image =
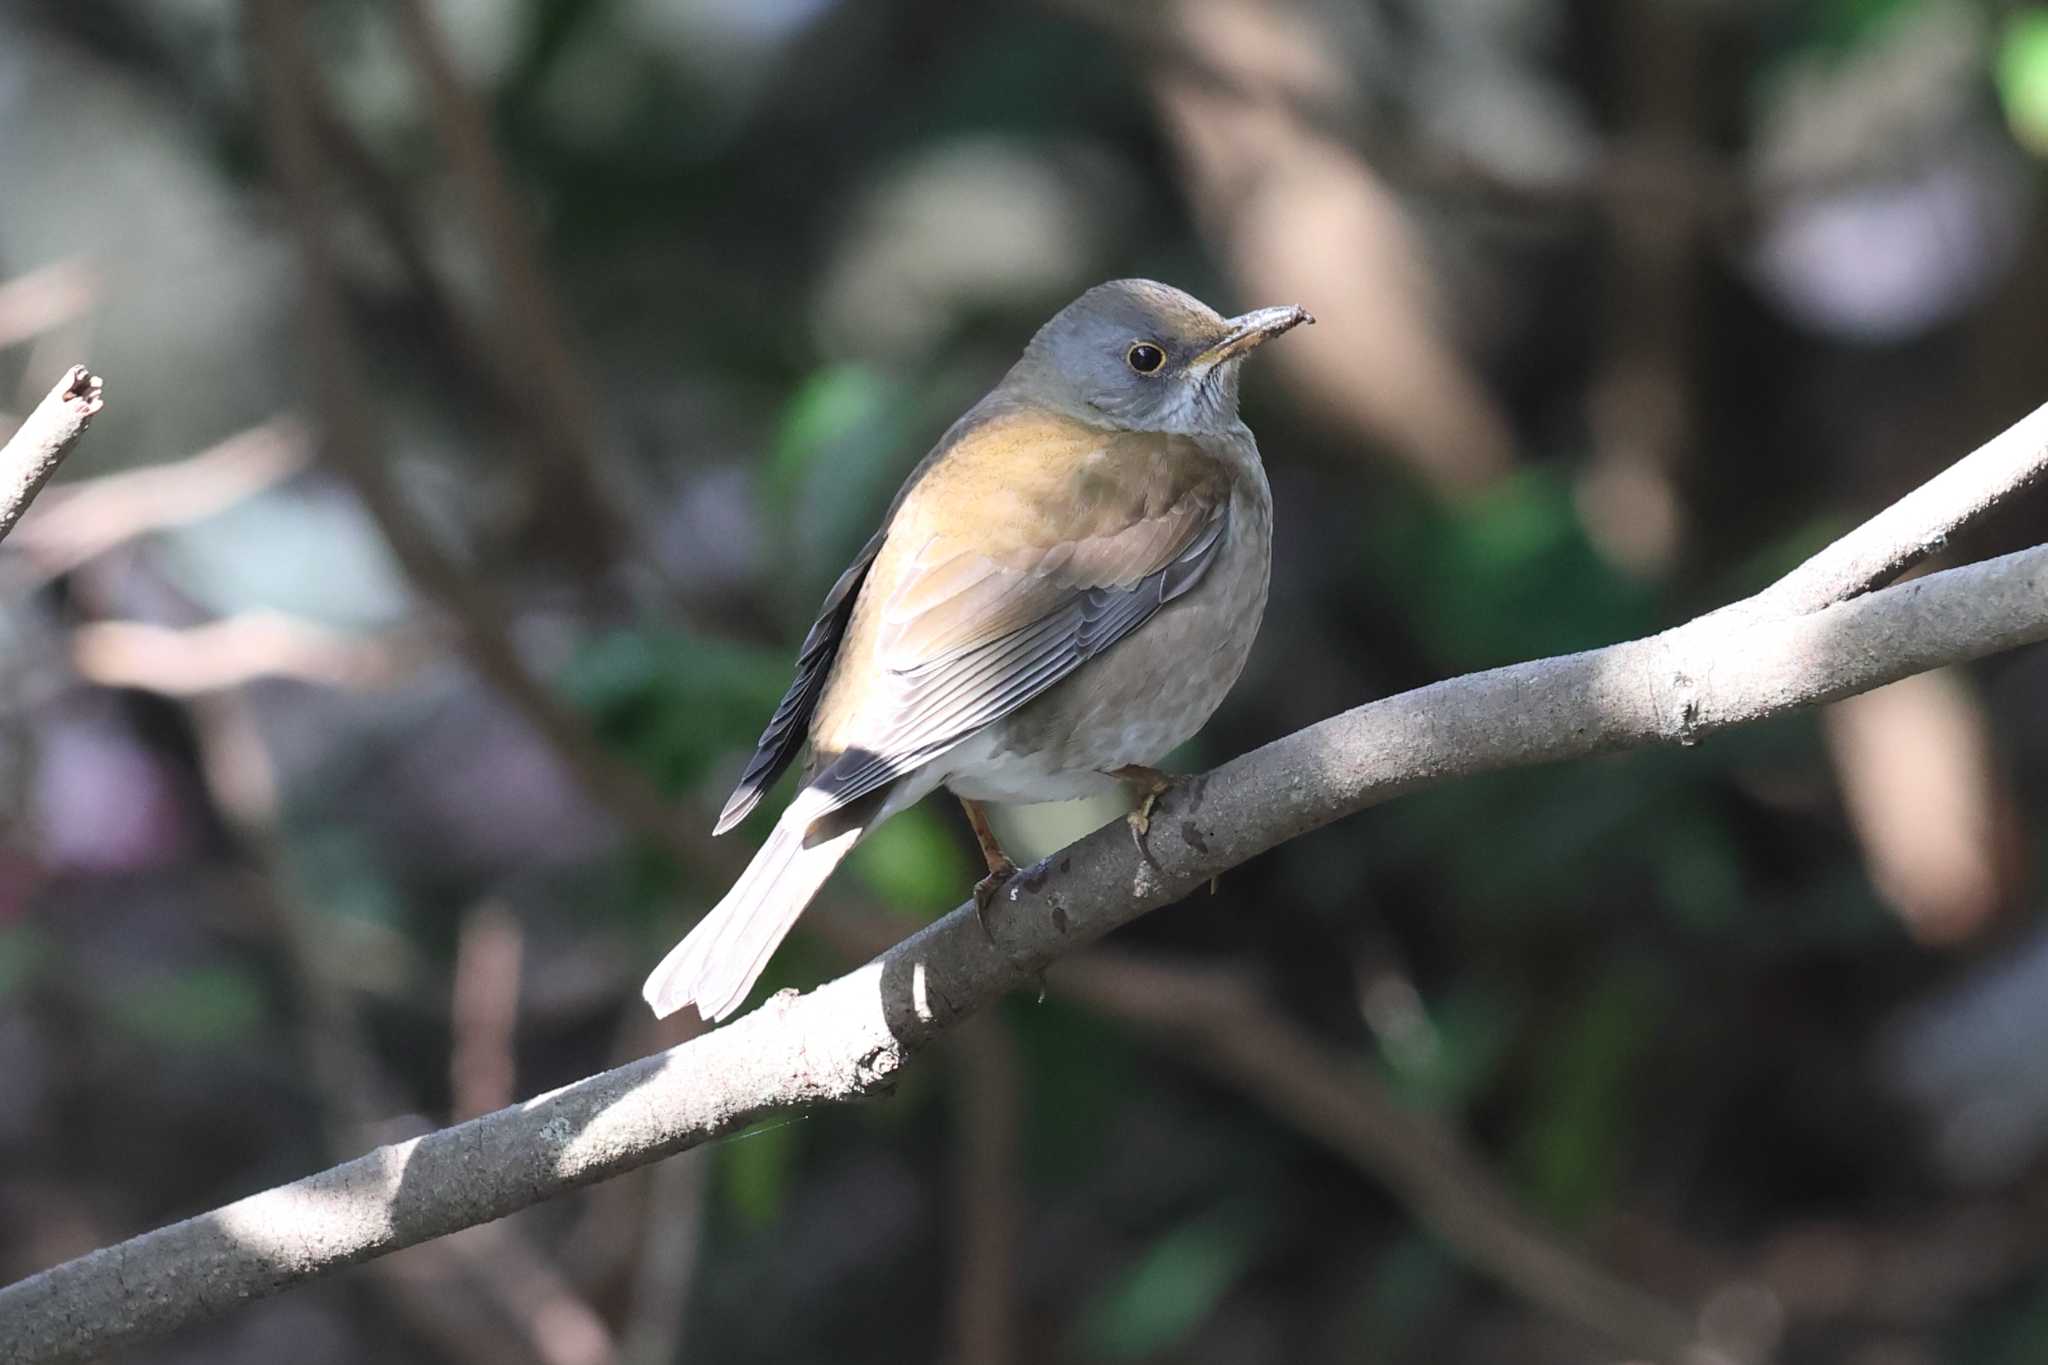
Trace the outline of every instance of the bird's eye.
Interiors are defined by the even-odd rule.
[[[1165,362],[1165,353],[1158,345],[1148,342],[1139,342],[1132,345],[1126,353],[1126,360],[1131,369],[1140,374],[1151,374],[1159,370]]]

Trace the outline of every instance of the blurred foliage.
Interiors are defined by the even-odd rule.
[[[1249,673],[1185,761],[1213,763],[1350,705],[1453,674],[1638,637],[1755,589],[2039,400],[2048,322],[2048,8],[1938,0],[1261,5],[1205,71],[1199,18],[1228,4],[968,6],[925,0],[528,0],[434,5],[504,157],[595,413],[585,452],[632,543],[564,517],[532,432],[544,377],[495,362],[501,281],[385,5],[316,4],[319,67],[367,170],[334,170],[334,216],[384,455],[428,524],[512,616],[518,646],[614,751],[707,821],[773,709],[815,608],[914,463],[1057,305],[1102,277],[1146,273],[1230,307],[1271,302],[1246,240],[1276,242],[1349,310],[1303,294],[1332,332],[1368,312],[1431,328],[1513,432],[1514,468],[1464,488],[1402,452],[1426,397],[1396,339],[1363,329],[1323,379],[1278,355],[1246,378],[1280,518],[1273,603]],[[1128,952],[1228,972],[1411,1109],[1462,1133],[1522,1202],[1604,1265],[1692,1308],[1732,1285],[1776,1306],[1781,1361],[2007,1364],[2048,1358],[2038,1222],[2048,1130],[2036,908],[2048,849],[2048,685],[2038,649],[1969,671],[1996,789],[1971,851],[1999,869],[2001,899],[1955,942],[1922,937],[1878,879],[1833,733],[1809,716],[1738,730],[1700,747],[1495,775],[1414,794],[1278,850],[1119,937]],[[0,1279],[327,1162],[321,1042],[292,954],[312,952],[393,1095],[432,1123],[447,1119],[463,931],[479,905],[506,907],[521,942],[511,1054],[520,1096],[652,1048],[634,986],[725,883],[622,838],[493,690],[441,658],[441,613],[413,598],[345,481],[325,467],[9,598],[5,689],[41,760],[0,831]],[[1517,1299],[1455,1256],[1383,1184],[1184,1050],[1052,992],[1005,1003],[1016,1168],[969,1148],[972,1050],[933,1053],[881,1104],[754,1128],[705,1154],[705,1208],[595,1190],[513,1221],[612,1328],[682,1323],[687,1359],[885,1361],[947,1357],[974,1172],[1016,1199],[1012,1359],[1586,1362],[1618,1353]],[[0,283],[73,257],[93,267],[94,306],[0,355],[0,406],[34,390],[55,353],[89,349],[113,396],[72,476],[168,462],[312,400],[292,304],[298,290],[234,8],[207,0],[36,2],[0,10]],[[63,646],[77,626],[127,618],[178,627],[257,608],[434,653],[370,689],[266,678],[198,699],[91,683]],[[443,1361],[465,1356],[361,1275],[323,1283],[142,1359]],[[960,902],[981,864],[949,803],[933,799],[878,830],[827,893],[914,925]],[[1205,136],[1310,180],[1262,187],[1292,216],[1259,239]],[[848,965],[827,936],[798,932],[761,989],[810,988]],[[651,1219],[696,1221],[690,1280],[650,1293]],[[1243,129],[1175,116],[1175,80],[1222,99],[1236,79],[1263,91]],[[2038,498],[1952,547],[1966,559],[2039,539]],[[1406,212],[1412,260],[1333,212],[1383,198]],[[311,948],[285,943],[243,885],[273,875]],[[1269,79],[1263,41],[1305,24],[1314,58]],[[787,796],[787,778],[728,842],[743,857]],[[1321,141],[1287,161],[1293,106]]]
[[[690,635],[674,636],[632,631],[615,633],[586,646],[559,681],[565,692],[587,713],[600,736],[649,770],[669,792],[685,792],[701,781],[713,764],[733,752],[733,736],[759,730],[787,685],[787,662],[774,654]]]
[[[1616,572],[1591,544],[1575,511],[1569,486],[1552,470],[1532,468],[1457,506],[1433,505],[1412,497],[1389,497],[1376,506],[1360,541],[1370,570],[1419,642],[1450,672],[1463,672],[1593,647],[1642,634],[1656,622],[1654,597],[1648,586]]]
[[[1148,1359],[1182,1344],[1209,1316],[1257,1255],[1259,1218],[1254,1209],[1227,1207],[1179,1223],[1151,1243],[1141,1258],[1082,1311],[1081,1328],[1088,1352],[1095,1357],[1116,1360]]]
[[[2048,9],[2024,6],[2009,16],[1999,40],[1996,67],[1999,92],[2004,102],[2008,122],[2017,141],[2037,155],[2048,155]]]

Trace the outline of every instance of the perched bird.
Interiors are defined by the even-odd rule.
[[[733,1014],[820,885],[866,832],[943,784],[960,798],[991,870],[975,892],[980,905],[1016,870],[994,839],[978,803],[1071,800],[1127,783],[1141,789],[1137,829],[1166,780],[1149,766],[1194,734],[1212,714],[1243,669],[1268,596],[1272,499],[1252,434],[1238,417],[1239,366],[1257,346],[1312,318],[1302,307],[1273,307],[1227,319],[1184,292],[1149,280],[1119,280],[1092,288],[1042,326],[1006,377],[951,428],[909,476],[873,537],[831,589],[797,659],[796,674],[715,827],[722,834],[745,817],[808,741],[802,786],[738,882],[649,976],[642,993],[658,1017],[692,1004],[710,1022]]]

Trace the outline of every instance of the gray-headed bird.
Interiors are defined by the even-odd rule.
[[[978,803],[1063,801],[1135,784],[1147,806],[1165,782],[1151,767],[1205,724],[1243,670],[1268,598],[1272,497],[1252,433],[1238,417],[1239,366],[1261,344],[1312,318],[1302,307],[1274,307],[1227,319],[1184,292],[1148,280],[1119,280],[1091,289],[1044,324],[1000,384],[955,423],[905,481],[877,532],[831,589],[800,650],[794,678],[717,823],[718,834],[733,828],[807,746],[801,787],[738,882],[649,976],[642,994],[659,1017],[693,1004],[707,1021],[724,1019],[739,1007],[805,906],[865,833],[942,785],[961,799],[990,869],[975,893],[981,903],[1016,870],[995,840]]]

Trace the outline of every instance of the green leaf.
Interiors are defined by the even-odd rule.
[[[1995,61],[1995,79],[2008,122],[2016,141],[2036,156],[2048,156],[2048,6],[2031,6],[2011,15],[1999,40]]]
[[[1083,1335],[1091,1353],[1118,1359],[1136,1359],[1167,1351],[1184,1341],[1211,1313],[1256,1255],[1257,1231],[1251,1219],[1237,1209],[1220,1209],[1176,1226],[1150,1248],[1143,1257],[1092,1303],[1083,1316]]]

